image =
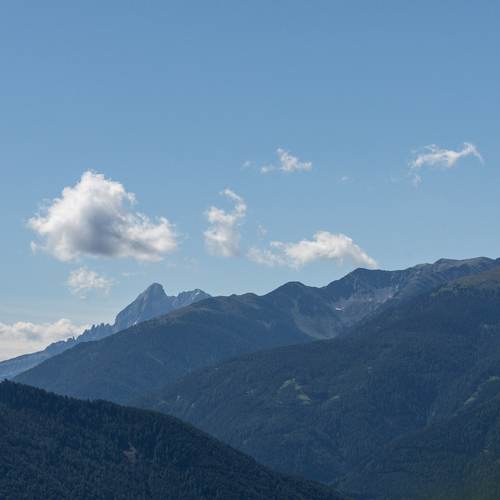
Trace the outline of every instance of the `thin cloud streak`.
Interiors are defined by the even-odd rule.
[[[451,169],[455,167],[460,159],[470,156],[476,157],[482,163],[484,163],[483,158],[476,146],[471,143],[465,142],[460,150],[456,151],[442,148],[434,144],[426,146],[420,152],[416,154],[414,159],[410,163],[410,172],[413,178],[414,185],[418,185],[422,182],[421,171],[424,167],[433,167],[438,168]]]

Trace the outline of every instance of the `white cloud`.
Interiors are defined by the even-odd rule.
[[[447,169],[450,169],[456,166],[457,162],[462,158],[469,156],[473,156],[483,162],[483,158],[475,145],[467,142],[463,144],[463,145],[461,150],[456,151],[444,149],[434,144],[426,146],[420,152],[416,153],[415,157],[410,163],[410,168],[414,183],[417,185],[422,181],[420,173],[421,169],[427,166],[432,167],[439,167]]]
[[[254,247],[249,250],[248,254],[248,258],[257,263],[272,266],[288,266],[294,268],[298,268],[313,261],[322,260],[332,260],[340,262],[348,258],[356,264],[370,268],[377,268],[377,262],[365,252],[347,236],[343,234],[335,234],[325,231],[319,231],[314,236],[312,240],[304,240],[294,243],[285,243],[277,241],[270,242],[270,248],[264,250]]]
[[[63,340],[81,334],[89,325],[76,325],[67,319],[61,319],[53,323],[44,323],[18,322],[11,324],[5,324],[0,322],[0,361],[24,354],[34,352],[43,349],[49,344],[53,342]]]
[[[101,275],[96,272],[85,267],[81,267],[72,271],[68,277],[67,284],[72,294],[79,296],[84,299],[89,291],[100,290],[108,294],[113,284],[112,280]]]
[[[208,229],[204,233],[205,243],[208,250],[211,254],[226,257],[238,256],[240,252],[240,235],[239,228],[246,214],[247,207],[243,199],[238,195],[229,189],[226,189],[219,194],[226,196],[234,203],[234,208],[230,213],[213,206],[207,210],[206,215],[209,225]]]
[[[60,260],[69,261],[82,256],[107,257],[129,257],[142,261],[157,261],[162,259],[163,255],[176,249],[176,237],[173,227],[164,216],[153,222],[144,214],[132,211],[132,206],[136,203],[135,195],[126,191],[121,183],[107,179],[101,174],[87,170],[82,176],[80,181],[74,187],[65,187],[60,198],[56,198],[44,209],[42,214],[38,214],[29,220],[29,226],[42,238],[42,244],[31,243],[33,249],[42,248]]]
[[[270,267],[279,266],[287,266],[293,267],[292,263],[286,259],[286,258],[283,254],[273,251],[272,249],[277,242],[270,242],[271,249],[262,249],[255,247],[250,248],[247,254],[248,259],[258,264],[265,265]]]
[[[302,161],[298,158],[294,156],[289,152],[279,147],[276,152],[277,152],[279,163],[278,165],[265,165],[261,167],[261,173],[265,174],[275,170],[278,170],[286,173],[290,173],[300,171],[310,171],[313,167],[312,162],[306,161]]]
[[[257,233],[260,239],[265,238],[268,233],[268,229],[264,226],[262,224],[258,224],[257,229]]]

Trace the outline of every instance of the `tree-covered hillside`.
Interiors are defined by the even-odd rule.
[[[500,496],[500,398],[498,394],[493,399],[471,407],[466,406],[462,412],[449,418],[441,420],[422,429],[395,440],[361,465],[342,481],[344,487],[351,487],[356,491],[362,491],[365,497],[386,499],[403,498],[425,500],[442,499],[465,500],[497,500]]]
[[[297,329],[290,318],[271,305],[261,302],[257,296],[248,294],[243,296],[212,298],[162,317],[145,322],[96,342],[87,342],[65,352],[16,377],[16,381],[38,387],[61,394],[88,399],[104,399],[124,404],[137,398],[149,391],[157,389],[191,371],[240,354],[273,347],[308,341],[308,337]]]
[[[294,499],[298,500],[321,499],[337,500],[341,497],[325,486],[280,475],[258,464],[250,458],[174,418],[150,412],[122,407],[103,401],[85,402],[54,395],[41,390],[4,381],[0,386],[0,498],[12,500],[25,499],[162,499],[183,500],[218,499],[222,500],[245,499]]]
[[[500,267],[492,271],[448,284],[405,305],[393,308],[366,322],[346,337],[252,354],[192,374],[146,401],[146,405],[173,414],[194,424],[273,467],[326,482],[342,482],[369,461],[376,463],[383,450],[393,441],[451,418],[461,419],[462,413],[486,403],[500,392]],[[346,483],[349,488],[372,493],[369,481],[360,473],[355,481]],[[443,436],[442,451],[451,461],[457,444]],[[467,464],[470,457],[466,453],[462,460]],[[404,482],[412,482],[410,474]],[[435,478],[441,477],[436,468]]]

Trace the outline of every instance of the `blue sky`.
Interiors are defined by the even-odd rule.
[[[0,8],[0,223],[2,228],[0,322],[5,327],[16,322],[51,324],[64,317],[77,325],[108,320],[153,280],[163,283],[168,294],[197,287],[213,294],[265,292],[288,280],[323,286],[364,262],[356,248],[383,268],[400,268],[444,257],[499,256],[500,177],[499,170],[500,72],[498,61],[500,7],[498,2],[320,1],[189,2],[4,2]],[[67,236],[62,229],[41,236],[29,223],[30,218],[48,216],[40,207],[49,207],[65,187],[76,187],[85,171],[92,171],[97,184],[116,182],[137,199],[134,206],[120,205],[138,229],[137,212],[147,215],[153,228],[166,218],[177,248],[143,260],[129,250],[94,253],[77,249],[63,260],[56,247]],[[221,194],[227,188],[238,197],[245,207],[229,225],[230,249],[206,247],[207,211],[213,205],[232,217],[238,200]],[[69,274],[83,268],[96,288],[74,294],[68,289]],[[299,162],[296,171],[280,171],[279,147]],[[351,247],[342,240],[327,240],[328,252],[314,237],[319,231],[352,239]],[[256,262],[247,255],[252,247],[268,263]],[[411,171],[410,164],[427,153],[420,167]],[[261,167],[271,165],[275,170],[262,174]],[[473,144],[476,150],[469,154],[464,143]],[[75,211],[75,224],[83,223]]]

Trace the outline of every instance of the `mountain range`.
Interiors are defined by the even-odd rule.
[[[18,374],[36,366],[42,362],[75,346],[84,342],[99,340],[127,328],[142,322],[168,313],[172,311],[189,305],[211,296],[199,289],[180,293],[176,296],[167,296],[162,286],[157,283],[153,283],[130,304],[117,315],[113,324],[100,324],[92,326],[77,337],[53,343],[42,351],[24,355],[0,362],[0,380],[13,378]]]
[[[477,258],[460,261],[445,259],[399,271],[377,271],[358,269],[320,289],[293,282],[262,296],[251,294],[209,298],[125,329],[100,340],[82,343],[17,376],[14,380],[67,395],[88,399],[106,399],[172,415],[190,423],[276,471],[324,483],[360,499],[495,499],[499,497],[500,413],[500,259]]]
[[[357,269],[343,278],[321,288],[309,287],[297,282],[291,282],[263,296],[252,294],[210,298],[124,330],[96,342],[84,342],[16,376],[17,381],[66,395],[92,399],[100,398],[120,403],[134,402],[148,392],[154,392],[193,371],[239,355],[282,346],[307,343],[313,340],[343,336],[358,323],[384,309],[394,307],[453,279],[477,273],[495,267],[500,262],[487,258],[478,258],[460,261],[442,259],[433,264],[420,265],[401,271],[388,271]]]
[[[277,470],[332,484],[363,498],[452,498],[497,499],[500,490],[500,268],[495,268],[452,281],[364,321],[346,335],[335,339],[253,353],[191,374],[142,402],[143,406],[167,412],[193,424]]]
[[[29,387],[6,381],[0,384],[0,499],[15,499],[65,498],[72,499],[163,499],[204,500],[241,499],[339,500],[343,497],[330,488],[312,482],[284,476],[258,464],[252,459],[174,418],[150,412],[121,407],[104,401],[86,402],[62,397]]]

